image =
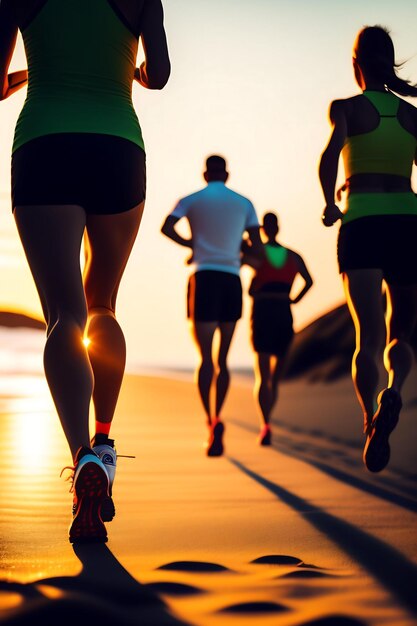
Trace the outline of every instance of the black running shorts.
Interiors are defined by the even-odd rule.
[[[290,346],[294,335],[293,326],[293,319],[289,300],[284,300],[272,297],[261,296],[253,300],[251,319],[251,339],[253,350],[258,353],[263,353],[276,356],[282,358],[286,355]]]
[[[63,133],[47,135],[31,140],[16,150],[12,156],[12,208],[19,206],[54,205],[77,205],[83,207],[88,214],[111,214],[120,213],[132,209],[145,199],[146,191],[146,159],[144,151],[136,144],[126,139],[111,135],[82,133]]]
[[[187,317],[197,322],[234,322],[241,318],[242,312],[242,290],[240,276],[228,272],[209,270],[201,270],[191,276],[188,283],[187,304]]]
[[[340,273],[358,269],[381,269],[385,280],[389,284],[409,285],[417,283],[417,215],[380,215],[359,218],[342,225],[339,232],[337,250],[339,269]]]

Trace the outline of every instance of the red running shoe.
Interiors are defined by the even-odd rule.
[[[212,457],[217,457],[222,455],[224,451],[223,440],[223,436],[225,428],[223,423],[219,420],[215,420],[211,426],[209,439],[207,443],[207,448],[206,452],[207,456]]]
[[[271,441],[272,433],[269,424],[265,424],[261,430],[259,435],[258,436],[257,441],[259,445],[264,446],[269,446],[271,445]]]

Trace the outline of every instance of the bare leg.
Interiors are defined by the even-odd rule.
[[[284,358],[274,357],[274,363],[272,367],[272,403],[271,412],[273,408],[274,408],[278,401],[279,393],[279,386],[282,376],[285,362]]]
[[[273,403],[273,399],[271,373],[271,355],[264,353],[256,353],[255,358],[255,387],[254,392],[260,409],[263,425],[269,424]]]
[[[382,352],[385,336],[385,324],[382,295],[382,271],[375,269],[367,270],[353,270],[344,274],[344,285],[349,309],[355,326],[356,336],[356,348],[352,363],[352,376],[358,399],[363,410],[365,428],[369,427],[376,407],[376,399],[379,376],[377,361]]]
[[[229,387],[230,381],[230,375],[227,364],[227,358],[236,325],[236,322],[222,322],[219,324],[220,336],[220,344],[217,362],[218,366],[218,372],[216,384],[216,401],[215,405],[216,411],[216,417],[220,417],[220,413],[222,409]]]
[[[19,233],[34,280],[40,296],[47,324],[47,338],[44,354],[44,364],[47,381],[65,434],[73,457],[80,446],[90,446],[88,425],[89,408],[93,384],[93,377],[87,352],[82,341],[86,322],[87,314],[79,260],[81,244],[86,220],[84,210],[78,206],[27,206],[15,208],[14,215]]]
[[[415,326],[417,315],[417,288],[415,285],[411,286],[400,286],[388,285],[387,296],[387,344],[384,355],[384,361],[388,374],[388,387],[391,387],[400,392],[404,382],[409,374],[413,361],[413,352],[409,342],[410,338]]]
[[[387,318],[388,335],[384,356],[385,366],[388,372],[388,388],[384,389],[378,397],[378,407],[372,422],[372,428],[369,430],[363,453],[363,460],[368,470],[372,472],[381,472],[387,465],[390,458],[390,450],[389,437],[397,425],[402,405],[400,393],[403,384],[412,366],[413,354],[409,344],[409,340],[415,324],[417,307],[416,286],[405,287],[388,285]]]
[[[199,394],[207,417],[207,422],[210,426],[212,421],[210,399],[210,395],[214,374],[214,367],[212,353],[213,338],[217,326],[217,322],[192,322],[192,331],[195,342],[200,355],[200,364],[197,373],[197,378]]]
[[[115,313],[118,288],[130,254],[137,235],[143,212],[144,202],[133,209],[119,214],[87,216],[85,240],[86,263],[84,273],[84,281],[88,310],[88,321],[87,334],[90,341],[88,349],[90,360],[94,374],[94,381],[93,399],[96,422],[109,425],[113,418],[124,374],[126,357],[126,347],[123,333],[117,321]]]

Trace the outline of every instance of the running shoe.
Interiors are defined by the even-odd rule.
[[[378,408],[373,418],[370,431],[368,434],[363,453],[363,459],[367,469],[371,472],[379,472],[385,468],[389,462],[390,456],[389,436],[397,425],[402,404],[400,394],[395,390],[391,388],[387,388],[378,395]]]
[[[223,444],[224,424],[219,420],[215,420],[210,428],[210,433],[208,441],[206,447],[206,452],[207,456],[211,457],[215,457],[223,455],[224,448]]]
[[[96,453],[104,465],[108,475],[109,481],[109,491],[108,495],[104,500],[102,504],[101,515],[103,521],[108,522],[112,521],[115,515],[115,506],[112,497],[112,487],[114,482],[116,469],[117,455],[114,445],[114,440],[108,438],[107,435],[97,434],[94,437],[91,443],[93,451]]]
[[[271,445],[271,441],[272,433],[269,424],[265,424],[261,430],[258,436],[257,441],[259,445],[264,446],[269,446]]]
[[[105,466],[95,453],[89,447],[81,447],[77,453],[73,470],[73,480],[72,489],[74,493],[74,503],[75,507],[73,520],[69,532],[69,542],[74,543],[88,543],[92,542],[101,543],[107,542],[107,532],[101,516],[101,509],[104,499],[108,496],[109,480]]]

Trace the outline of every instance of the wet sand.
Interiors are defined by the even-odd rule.
[[[362,466],[360,419],[349,379],[327,385],[310,385],[301,380],[283,385],[279,409],[275,416],[273,447],[261,449],[255,442],[258,426],[250,381],[236,376],[225,407],[226,449],[224,458],[208,458],[204,455],[205,427],[196,389],[191,381],[155,376],[126,376],[113,430],[118,453],[137,456],[133,459],[119,459],[114,491],[117,512],[115,520],[107,526],[110,539],[106,545],[73,548],[67,539],[71,507],[70,484],[59,478],[61,468],[71,460],[42,375],[12,375],[1,384],[0,409],[2,414],[0,437],[1,512],[0,517],[1,559],[0,590],[2,624],[72,624],[77,617],[109,620],[118,625],[194,624],[198,626],[282,625],[337,626],[384,625],[407,626],[417,623],[417,464],[412,424],[417,410],[410,382],[401,423],[392,436],[392,464],[381,475],[370,475]]]

